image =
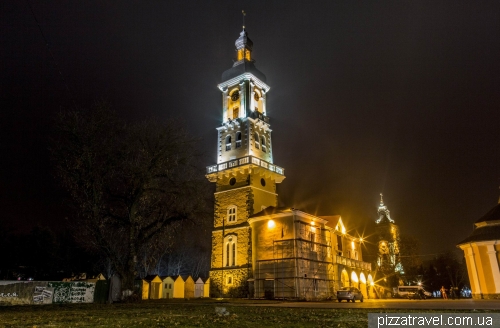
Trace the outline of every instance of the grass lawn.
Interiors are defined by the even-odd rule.
[[[49,327],[239,327],[332,327],[367,327],[367,314],[375,312],[399,312],[404,313],[415,312],[422,313],[422,310],[366,309],[318,309],[263,307],[246,307],[244,302],[218,302],[213,300],[198,302],[190,302],[160,300],[135,303],[105,305],[95,304],[71,304],[27,306],[10,306],[0,307],[0,327],[28,327],[32,328]],[[224,307],[229,314],[216,314],[216,308],[220,313]]]

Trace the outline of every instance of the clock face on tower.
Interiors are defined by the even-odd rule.
[[[231,95],[231,100],[233,101],[237,101],[239,98],[239,93],[238,91],[234,91]]]
[[[381,242],[379,245],[379,253],[382,254],[388,254],[389,252],[389,250],[386,243],[385,242]]]

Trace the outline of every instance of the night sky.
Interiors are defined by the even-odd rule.
[[[423,243],[422,254],[434,254],[451,249],[472,231],[473,222],[498,203],[500,178],[500,1],[169,1],[4,1],[0,6],[0,170],[0,220],[22,231],[36,224],[60,227],[68,214],[63,192],[57,186],[49,161],[48,136],[54,114],[75,105],[87,107],[97,100],[108,100],[119,114],[131,121],[154,116],[161,119],[180,118],[205,152],[206,166],[216,162],[216,127],[221,124],[221,95],[217,87],[223,71],[231,67],[234,56],[234,43],[242,29],[241,9],[247,11],[246,28],[254,44],[253,56],[271,88],[267,100],[267,111],[271,121],[274,163],[285,168],[286,179],[278,188],[280,205],[294,207],[318,215],[341,214],[351,234],[376,219],[380,193],[403,234],[414,234]]]

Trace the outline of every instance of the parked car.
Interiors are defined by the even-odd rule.
[[[424,291],[425,290],[419,289],[417,290],[408,292],[406,296],[409,299],[427,299],[429,296],[426,295]]]
[[[355,302],[355,300],[359,300],[362,303],[364,298],[363,295],[359,289],[354,287],[344,287],[337,291],[337,299],[339,303],[343,300]]]
[[[402,298],[411,298],[413,299],[417,298],[421,299],[432,298],[432,293],[428,292],[421,286],[398,286],[397,297]]]

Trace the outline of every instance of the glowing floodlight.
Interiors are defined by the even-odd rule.
[[[269,220],[267,224],[269,226],[267,227],[271,229],[275,227],[275,222],[273,220]]]

